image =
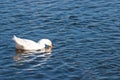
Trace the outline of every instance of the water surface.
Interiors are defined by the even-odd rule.
[[[120,78],[120,40],[120,0],[99,0],[101,1],[95,0],[0,0],[0,56],[0,80],[62,80],[60,79],[69,80],[119,80]],[[12,39],[13,35],[23,38],[31,39],[32,40],[37,41],[42,38],[47,38],[53,41],[53,47],[51,54],[36,53],[26,54],[19,54],[20,58],[17,60],[14,59],[17,54],[15,49],[15,45]]]

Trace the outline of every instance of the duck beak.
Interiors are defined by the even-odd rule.
[[[52,50],[53,47],[51,43],[50,47]]]

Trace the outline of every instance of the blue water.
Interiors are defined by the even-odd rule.
[[[0,0],[0,80],[120,80],[120,0]],[[12,39],[13,35],[23,38],[31,39],[32,40],[37,41],[42,38],[46,38],[50,39],[53,43],[53,48],[51,54],[43,53],[34,53],[26,54],[22,53],[17,53],[15,49],[15,45]]]

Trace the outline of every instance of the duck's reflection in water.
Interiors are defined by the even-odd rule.
[[[38,58],[43,60],[41,61],[45,61],[50,58],[52,50],[49,48],[45,49],[44,49],[36,51],[28,51],[20,50],[16,49],[16,55],[12,58],[16,61],[21,61],[24,62],[22,61],[27,62],[32,61],[37,59]]]

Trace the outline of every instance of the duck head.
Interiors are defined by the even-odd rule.
[[[50,46],[48,47],[52,49],[53,45],[52,47],[52,42],[48,39],[42,39],[37,43],[41,44],[39,45]]]

